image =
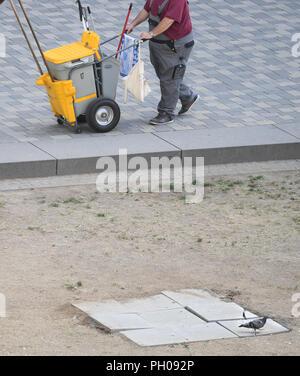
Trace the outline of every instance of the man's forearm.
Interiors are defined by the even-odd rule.
[[[152,31],[152,33],[154,37],[164,32],[171,27],[171,26],[175,21],[172,19],[165,17]]]
[[[143,22],[147,19],[148,19],[149,15],[149,13],[144,9],[142,9],[142,10],[132,22],[132,26],[137,26]]]

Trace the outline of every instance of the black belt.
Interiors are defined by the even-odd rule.
[[[155,43],[162,44],[167,44],[170,48],[172,51],[176,53],[177,52],[175,46],[175,41],[173,40],[161,40],[152,38],[151,41]]]

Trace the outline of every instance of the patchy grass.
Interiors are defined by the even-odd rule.
[[[53,202],[48,205],[51,207],[59,207],[59,204],[57,202]]]
[[[300,225],[300,217],[296,217],[292,218],[293,222],[297,225]]]
[[[76,286],[72,284],[65,284],[65,288],[68,290],[72,291],[76,289]]]
[[[82,203],[82,201],[74,197],[69,197],[71,198],[68,198],[64,200],[63,199],[63,203],[69,203],[78,204]]]
[[[258,176],[249,176],[249,180],[251,181],[255,181],[259,180],[264,179],[264,176],[260,175]]]
[[[31,231],[41,231],[42,230],[41,227],[35,226],[28,226],[27,229]]]

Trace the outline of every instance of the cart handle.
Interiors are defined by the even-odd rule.
[[[78,5],[79,9],[79,13],[80,21],[84,20],[83,19],[83,12],[82,5],[80,0],[77,0],[76,2]]]
[[[139,41],[131,45],[116,52],[110,55],[105,57],[99,61],[99,63],[103,63],[101,62],[108,60],[106,59],[110,59],[110,58],[120,54],[125,51],[129,49],[139,45],[145,42],[149,41],[149,39],[142,39],[144,40],[139,40]]]
[[[99,46],[101,46],[119,37],[120,37],[121,34],[118,34],[100,43]]]

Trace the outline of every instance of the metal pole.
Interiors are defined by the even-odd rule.
[[[48,72],[53,83],[54,81],[54,79],[50,71],[48,64],[46,60],[43,52],[40,45],[34,30],[29,19],[25,10],[23,6],[22,0],[18,0],[19,3],[24,15],[29,26],[36,43],[41,55]]]
[[[87,6],[87,10],[91,19],[92,23],[94,33],[95,31],[95,26],[93,16],[91,11],[90,6]]]
[[[119,37],[120,37],[121,34],[117,34],[117,35],[106,40],[100,43],[100,47],[101,46]]]
[[[43,72],[41,67],[35,54],[30,42],[23,26],[16,9],[12,0],[9,0],[10,3],[13,11],[15,15],[20,27],[27,42],[29,48],[35,61],[39,71],[42,76],[43,74]]]

